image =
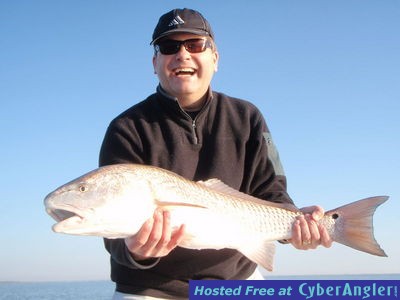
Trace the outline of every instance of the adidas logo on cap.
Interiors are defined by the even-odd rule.
[[[168,25],[169,27],[179,25],[181,25],[185,23],[183,19],[179,16],[179,15],[175,17]]]

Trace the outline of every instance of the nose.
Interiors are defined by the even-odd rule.
[[[185,60],[190,59],[191,55],[190,52],[188,52],[184,46],[185,45],[181,45],[179,50],[176,54],[176,59],[179,60]]]

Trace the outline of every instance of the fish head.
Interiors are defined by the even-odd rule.
[[[58,188],[46,196],[44,200],[46,211],[51,217],[57,221],[52,228],[54,232],[78,235],[88,235],[99,236],[109,238],[120,238],[129,236],[135,234],[143,223],[151,216],[155,208],[155,204],[151,196],[151,190],[146,180],[141,178],[134,173],[116,166],[108,166],[97,169],[82,176]]]

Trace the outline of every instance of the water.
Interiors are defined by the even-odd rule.
[[[0,300],[110,300],[114,291],[114,284],[110,281],[80,281],[78,282],[0,282]],[[333,280],[337,279],[346,280],[400,280],[400,274],[383,274],[381,275],[338,275],[292,276],[270,276],[266,278],[269,280]]]
[[[0,300],[77,300],[110,300],[113,294],[115,286],[111,281],[81,281],[77,282],[0,282]]]

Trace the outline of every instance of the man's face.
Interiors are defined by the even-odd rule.
[[[192,101],[200,100],[204,96],[207,91],[214,73],[217,71],[218,53],[214,50],[207,48],[204,52],[196,53],[191,53],[186,50],[184,46],[181,46],[178,52],[174,54],[166,55],[159,52],[154,55],[153,60],[154,69],[158,76],[162,88],[169,94],[180,99],[189,99]],[[166,39],[181,41],[191,39],[206,38],[196,35],[179,33],[181,34],[172,34]]]

